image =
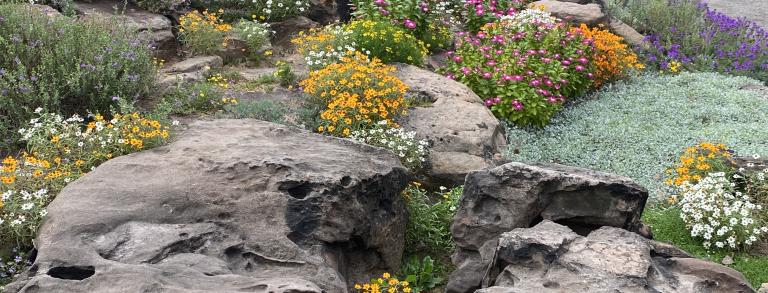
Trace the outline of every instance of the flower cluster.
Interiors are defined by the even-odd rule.
[[[463,20],[467,28],[471,32],[478,32],[485,24],[494,22],[504,16],[513,15],[522,10],[532,1],[526,0],[504,0],[500,1],[496,0],[464,0],[464,9],[462,15]]]
[[[224,11],[219,9],[218,13],[206,10],[201,13],[195,10],[180,17],[179,22],[179,34],[181,38],[193,54],[210,54],[215,52],[222,48],[227,46],[228,33],[232,29],[231,25],[225,23],[219,17]]]
[[[644,67],[638,60],[637,55],[622,42],[623,38],[614,34],[607,30],[599,28],[588,28],[585,24],[581,24],[579,28],[582,34],[593,42],[594,48],[592,59],[595,66],[594,79],[594,86],[599,87],[605,82],[611,81],[626,76],[627,71],[633,69],[643,69]]]
[[[367,19],[387,21],[401,26],[418,39],[424,42],[426,47],[432,51],[448,48],[452,40],[453,34],[449,27],[458,25],[458,20],[454,15],[457,4],[452,1],[408,0],[391,1],[383,0],[370,1],[364,0],[358,0],[354,3],[356,8],[355,14]]]
[[[385,63],[398,62],[417,65],[421,65],[428,52],[427,48],[422,41],[418,40],[404,29],[387,22],[368,20],[355,20],[344,26],[344,30],[351,34],[351,38],[354,44],[353,46],[370,57],[377,58]]]
[[[380,122],[374,127],[369,129],[354,131],[350,134],[349,138],[353,140],[371,145],[381,147],[390,150],[399,157],[402,164],[411,171],[416,171],[422,168],[422,163],[426,161],[427,148],[428,142],[425,140],[417,140],[415,136],[416,132],[407,132],[401,128],[397,128],[389,127],[389,122],[385,120]]]
[[[318,132],[331,134],[345,137],[350,135],[352,131],[369,128],[379,121],[385,120],[390,125],[395,125],[394,118],[405,113],[404,104],[404,97],[407,88],[404,83],[394,76],[394,67],[383,64],[376,57],[372,60],[357,51],[353,57],[343,57],[339,63],[329,65],[317,71],[310,72],[309,77],[300,83],[305,93],[309,95],[309,102],[325,109],[320,114],[321,125],[317,128]]]
[[[664,71],[677,72],[684,68],[691,70],[714,71],[751,77],[764,81],[768,81],[768,31],[753,22],[743,19],[736,19],[716,11],[712,10],[702,3],[693,4],[688,0],[680,4],[697,5],[699,19],[694,20],[681,18],[676,21],[687,23],[701,23],[697,26],[686,25],[678,27],[674,26],[661,30],[655,31],[645,38],[652,45],[643,53],[647,63]]]
[[[383,273],[381,278],[371,279],[369,283],[361,284],[355,284],[354,287],[358,292],[367,293],[409,293],[413,291],[409,286],[409,282],[403,280],[399,280],[388,273]]]
[[[247,45],[250,59],[255,60],[261,59],[267,49],[263,48],[271,43],[269,42],[270,34],[275,33],[270,28],[269,24],[246,20],[243,19],[235,25],[234,30],[233,30],[241,40],[244,40]]]
[[[760,220],[759,216],[762,211],[763,206],[752,203],[749,195],[737,190],[736,185],[724,172],[711,173],[694,185],[684,184],[681,202],[681,217],[691,231],[691,236],[702,239],[704,247],[718,249],[737,249],[746,247],[755,243],[768,232],[768,228]]]
[[[230,21],[242,18],[252,18],[266,22],[277,22],[289,17],[302,14],[308,11],[310,6],[310,1],[304,0],[192,0],[192,7],[200,9],[210,9],[215,10],[222,9],[227,11],[221,16]]]
[[[297,51],[303,55],[308,67],[312,70],[316,70],[337,62],[342,58],[356,51],[356,44],[351,37],[352,32],[344,30],[340,25],[333,25],[320,29],[311,29],[305,35],[304,31],[300,31],[297,37],[290,41],[297,46]]]
[[[20,273],[24,270],[24,268],[32,265],[32,261],[30,260],[29,255],[25,251],[18,247],[14,247],[11,251],[12,255],[5,261],[0,257],[0,284],[5,284],[9,283]],[[0,289],[2,289],[1,285]]]
[[[39,108],[36,112],[39,116],[31,120],[28,128],[18,130],[27,145],[27,150],[18,157],[7,157],[2,160],[0,171],[0,244],[29,245],[40,223],[46,215],[45,207],[66,184],[80,177],[101,163],[114,157],[144,149],[165,142],[169,135],[168,128],[155,120],[147,119],[136,113],[126,114],[114,114],[112,120],[106,120],[103,116],[96,114],[86,124],[85,119],[76,115],[66,119],[57,114],[45,113]]]
[[[666,184],[672,186],[681,186],[685,183],[696,184],[710,172],[725,172],[731,168],[732,155],[727,146],[723,144],[716,144],[709,142],[703,142],[692,147],[688,147],[680,157],[678,161],[673,168],[667,169],[666,173],[672,176],[664,181]]]
[[[589,89],[593,77],[592,47],[591,41],[583,36],[580,30],[570,31],[564,23],[560,22],[553,23],[546,12],[532,11],[518,14],[528,16],[504,18],[484,26],[480,32],[461,34],[457,46],[456,52],[449,52],[450,60],[443,70],[447,77],[457,80],[467,85],[484,100],[496,116],[520,125],[545,125],[567,98],[577,96]]]

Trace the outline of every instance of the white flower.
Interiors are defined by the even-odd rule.
[[[34,206],[34,204],[32,203],[26,203],[21,206],[21,209],[25,211],[28,210],[32,209]]]
[[[760,158],[760,155],[758,154],[753,154],[752,158],[753,156],[753,160],[754,158],[756,160]]]
[[[43,109],[41,107],[37,107],[34,111],[34,113],[38,113],[38,114],[42,112]]]

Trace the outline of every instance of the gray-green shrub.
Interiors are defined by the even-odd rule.
[[[0,135],[4,140],[0,142],[0,149],[9,148],[17,138],[16,129],[28,122],[34,109],[40,107],[49,112],[67,115],[88,112],[108,113],[111,107],[116,106],[117,97],[132,99],[143,97],[150,92],[154,84],[156,71],[148,42],[132,32],[122,29],[122,25],[105,25],[102,20],[92,19],[76,21],[67,17],[49,17],[27,5],[3,4],[0,8],[0,118]]]
[[[757,81],[742,77],[729,77],[714,73],[683,73],[678,75],[643,76],[608,86],[594,96],[569,107],[554,117],[551,124],[541,129],[508,128],[509,149],[508,158],[517,161],[557,162],[615,173],[629,177],[646,187],[656,199],[662,199],[665,191],[663,181],[665,169],[672,164],[682,150],[701,141],[724,143],[740,154],[768,154],[768,97],[762,96],[755,91],[741,90],[744,85],[761,84]]]

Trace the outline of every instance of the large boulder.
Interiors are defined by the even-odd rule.
[[[452,234],[458,248],[453,257],[453,262],[457,267],[448,286],[449,292],[468,292],[480,285],[483,276],[481,268],[487,268],[493,256],[494,243],[502,233],[517,228],[527,228],[542,220],[550,220],[564,224],[583,236],[602,226],[620,227],[634,232],[642,229],[640,218],[648,196],[647,190],[627,178],[586,169],[553,164],[530,165],[514,162],[489,169],[476,171],[467,175],[463,194],[451,227]]]
[[[586,237],[578,235],[565,226],[545,220],[532,228],[519,228],[502,234],[498,242],[495,261],[492,269],[488,270],[486,288],[476,291],[484,293],[503,292],[687,292],[754,292],[741,273],[722,265],[692,258],[659,257],[650,241],[635,233],[613,227],[603,227],[592,232]]]
[[[417,133],[417,138],[428,140],[430,144],[427,173],[427,184],[434,185],[454,186],[463,184],[466,173],[491,166],[495,155],[503,152],[506,146],[506,140],[502,126],[477,95],[464,85],[440,75],[414,66],[401,64],[397,66],[396,74],[409,88],[409,95],[415,99],[422,99],[420,103],[427,104],[410,109],[408,115],[400,122],[403,128]]]
[[[75,11],[82,17],[89,18],[97,18],[117,21],[119,25],[123,26],[145,35],[153,42],[153,49],[158,57],[167,59],[177,54],[178,43],[173,32],[173,23],[168,17],[158,14],[136,8],[130,5],[126,6],[127,10],[121,11],[124,6],[123,1],[109,0],[108,1],[74,2]]]
[[[170,145],[113,159],[66,187],[48,207],[49,216],[40,229],[36,242],[38,257],[28,273],[6,288],[7,292],[287,292],[296,293],[346,292],[352,282],[360,282],[384,271],[393,271],[399,268],[403,250],[407,212],[400,192],[409,180],[407,171],[394,155],[382,149],[261,121],[247,119],[195,122]]]
[[[577,23],[584,23],[591,26],[605,21],[606,16],[602,11],[600,5],[594,3],[588,4],[581,4],[569,2],[550,0],[539,0],[530,4],[535,7],[543,7],[543,10],[550,13],[554,16],[559,18]]]
[[[198,56],[186,59],[168,66],[162,69],[158,77],[158,87],[160,88],[160,92],[164,92],[181,84],[198,82],[205,80],[207,76],[211,71],[220,70],[223,66],[223,61],[222,57],[213,55],[215,56]]]

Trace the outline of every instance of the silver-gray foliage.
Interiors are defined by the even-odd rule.
[[[742,87],[761,83],[752,79],[726,76],[714,73],[682,73],[678,75],[647,75],[636,77],[629,81],[606,86],[603,90],[588,98],[572,105],[553,118],[551,124],[541,129],[508,128],[509,149],[506,157],[515,161],[556,162],[609,172],[627,176],[649,189],[652,198],[660,199],[664,194],[663,171],[675,161],[684,148],[703,141],[723,142],[739,154],[768,154],[768,97]]]

